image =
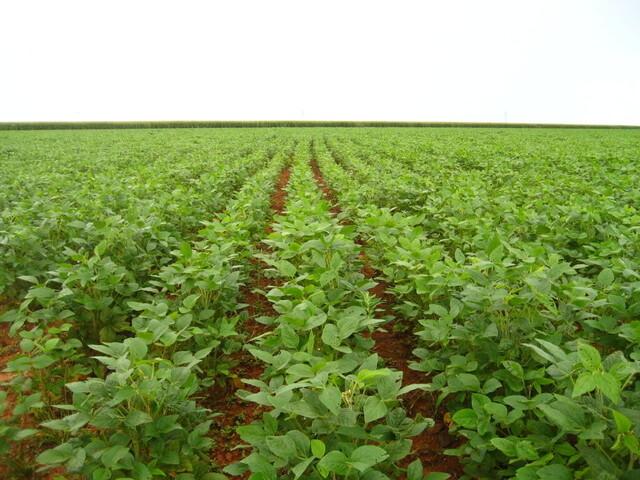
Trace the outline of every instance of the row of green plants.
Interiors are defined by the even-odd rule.
[[[241,397],[266,409],[262,419],[237,429],[250,452],[243,460],[226,468],[224,472],[237,476],[250,472],[250,480],[339,478],[373,480],[395,479],[404,474],[410,480],[448,478],[447,474],[424,475],[420,460],[414,460],[406,470],[399,465],[411,452],[411,439],[433,423],[430,419],[408,417],[400,401],[404,394],[424,385],[401,386],[401,372],[385,367],[381,358],[372,351],[374,343],[369,334],[385,322],[376,312],[377,300],[369,291],[374,284],[363,276],[359,259],[360,246],[355,242],[355,229],[343,226],[330,212],[330,205],[323,200],[311,174],[309,142],[300,143],[296,152],[285,214],[276,218],[272,232],[265,241],[270,251],[258,257],[270,266],[268,271],[279,286],[270,289],[266,294],[278,316],[259,318],[271,328],[245,348],[266,366],[261,379],[245,379],[248,389],[239,393]]]
[[[81,257],[90,257],[97,246],[102,244],[106,254],[118,265],[126,266],[136,282],[142,284],[172,259],[171,252],[183,242],[191,241],[201,227],[200,222],[223,210],[233,195],[249,177],[268,164],[272,156],[285,140],[236,134],[209,136],[194,131],[181,135],[159,135],[151,131],[120,132],[117,136],[107,131],[56,132],[13,133],[0,148],[0,159],[3,167],[0,175],[0,295],[10,298],[20,298],[29,286],[24,276],[40,276],[61,264],[73,264]]]
[[[640,270],[634,254],[638,247],[638,234],[626,220],[616,224],[610,212],[622,210],[611,195],[607,209],[604,197],[584,206],[585,199],[567,193],[565,201],[579,202],[566,211],[593,208],[598,214],[589,219],[594,228],[583,230],[580,245],[566,240],[573,233],[568,227],[551,238],[540,235],[514,235],[525,227],[524,217],[512,218],[505,209],[488,204],[502,224],[483,225],[483,214],[471,218],[464,204],[445,221],[450,225],[463,222],[467,233],[451,234],[445,241],[428,229],[430,212],[416,203],[410,213],[367,203],[368,184],[362,188],[349,166],[364,162],[361,158],[350,161],[350,152],[332,153],[331,142],[317,143],[317,156],[324,174],[358,221],[358,229],[368,242],[368,256],[389,283],[397,301],[397,315],[416,327],[417,346],[413,368],[424,372],[433,392],[452,414],[453,431],[466,440],[460,447],[447,453],[462,457],[469,478],[564,479],[632,479],[640,474],[639,450],[640,426],[640,340],[637,317],[640,307]],[[626,248],[612,250],[610,232],[616,229],[616,243]],[[565,197],[560,190],[554,195],[546,191],[541,201]],[[563,188],[564,183],[548,182],[547,190]],[[554,220],[569,223],[566,215]],[[609,190],[606,179],[599,188]],[[560,202],[549,208],[565,208]],[[599,169],[597,164],[581,168]]]
[[[123,479],[148,480],[171,477],[181,480],[213,480],[225,478],[207,456],[213,444],[208,436],[214,413],[199,405],[201,397],[222,394],[227,390],[232,354],[242,347],[243,335],[240,326],[247,318],[239,291],[249,278],[253,245],[261,236],[270,211],[270,192],[290,156],[290,144],[276,152],[268,166],[249,179],[230,202],[227,209],[206,222],[193,242],[184,242],[171,252],[172,261],[160,269],[145,286],[136,286],[106,253],[107,245],[98,244],[87,264],[78,263],[67,266],[75,273],[62,278],[54,271],[43,280],[25,279],[33,284],[19,307],[4,314],[1,320],[11,322],[10,334],[18,337],[21,352],[8,363],[6,372],[14,375],[0,401],[5,412],[0,426],[1,456],[17,479],[35,475],[28,455],[14,455],[20,441],[37,451],[46,448],[35,459],[40,469],[61,468],[70,475],[95,480]]]
[[[618,255],[623,247],[630,258],[638,255],[637,232],[634,227],[638,220],[637,204],[639,192],[635,186],[637,140],[633,136],[612,132],[608,136],[592,132],[492,130],[470,132],[454,131],[428,131],[411,137],[388,134],[339,137],[327,135],[325,141],[337,161],[362,184],[361,188],[369,203],[420,216],[425,231],[432,240],[446,247],[451,255],[458,249],[473,249],[475,237],[498,229],[511,240],[543,245],[570,262],[579,263],[583,258]]]

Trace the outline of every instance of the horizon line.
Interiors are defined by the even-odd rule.
[[[564,123],[528,122],[480,122],[458,121],[409,121],[387,120],[84,120],[82,121],[6,121],[0,122],[0,130],[77,129],[143,128],[234,128],[251,127],[256,128],[283,127],[432,127],[519,128],[597,128],[601,129],[612,128],[618,129],[625,128],[633,129],[640,128],[640,125],[613,124]]]

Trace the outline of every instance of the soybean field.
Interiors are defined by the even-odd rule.
[[[443,480],[447,479],[586,480],[640,479],[640,129],[537,128],[319,127],[302,128],[193,128],[0,131],[0,478],[62,480],[296,480]]]

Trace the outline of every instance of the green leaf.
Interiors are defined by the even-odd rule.
[[[144,463],[136,462],[133,467],[133,471],[135,480],[153,480],[153,475],[150,470]]]
[[[477,424],[478,419],[477,415],[475,411],[467,408],[468,409],[462,409],[454,413],[452,417],[453,422],[460,426],[464,428],[475,429]]]
[[[408,465],[407,472],[407,480],[423,480],[423,475],[424,469],[420,459],[417,459]]]
[[[530,461],[537,460],[539,456],[530,441],[525,440],[521,440],[516,443],[516,450],[518,459],[526,460]]]
[[[506,438],[494,438],[489,442],[504,454],[510,458],[514,458],[518,456],[515,443],[511,440]]]
[[[124,342],[127,346],[130,353],[133,359],[141,359],[145,357],[148,351],[146,343],[140,338],[136,337],[132,337],[125,340]]]
[[[298,479],[302,476],[314,459],[313,457],[304,460],[299,463],[292,468],[291,470],[294,475],[294,480]]]
[[[336,387],[331,385],[326,387],[319,395],[319,398],[323,405],[334,415],[338,415],[340,409],[341,401],[341,391]]]
[[[127,304],[132,310],[139,311],[143,311],[148,309],[152,307],[152,306],[153,305],[144,303],[136,302],[130,301],[132,302],[127,302]]]
[[[339,475],[345,475],[349,468],[346,455],[343,452],[334,450],[325,455],[318,463],[317,468],[322,477],[326,478],[331,472]]]
[[[543,404],[537,406],[547,417],[551,422],[559,427],[564,431],[574,433],[580,430],[581,426],[577,424],[565,414],[559,410],[549,405]]]
[[[275,370],[279,370],[287,366],[292,357],[291,353],[285,350],[281,350],[278,354],[274,356],[272,360],[272,364]]]
[[[557,464],[552,464],[539,468],[536,472],[540,480],[573,480],[574,477],[571,469],[563,465]]]
[[[522,379],[524,378],[524,371],[522,366],[518,363],[514,361],[503,361],[502,364],[508,372],[517,378]]]
[[[572,396],[574,398],[578,397],[586,393],[593,391],[596,387],[595,374],[589,372],[585,372],[580,375],[576,381],[573,389]]]
[[[23,276],[18,276],[17,278],[26,282],[34,284],[38,284],[38,279],[34,276],[25,275]]]
[[[197,294],[192,294],[188,296],[182,302],[184,307],[188,310],[192,310],[194,306],[195,306],[201,295]]]
[[[324,327],[322,333],[321,338],[323,342],[327,345],[332,347],[336,347],[340,345],[340,340],[338,334],[338,330],[336,325],[332,323],[327,323]]]
[[[616,378],[612,375],[606,372],[599,372],[594,375],[595,379],[596,388],[611,401],[616,404],[620,402],[621,398],[621,388],[620,384]]]
[[[92,478],[92,480],[110,480],[111,478],[111,471],[105,468],[101,467],[93,471]]]
[[[381,447],[370,445],[365,445],[355,449],[351,455],[350,460],[352,467],[362,472],[383,461],[389,457],[388,453]]]
[[[626,433],[630,431],[633,424],[631,420],[627,417],[618,411],[614,409],[612,412],[616,426],[617,433],[622,434]]]
[[[48,450],[46,450],[36,457],[36,461],[41,464],[46,465],[55,465],[63,463],[67,461],[73,457],[75,450],[71,444],[67,443],[64,443],[56,447]]]
[[[311,449],[312,454],[317,458],[321,459],[324,455],[326,450],[326,447],[323,441],[318,439],[312,439],[310,443]]]
[[[440,472],[432,472],[428,474],[427,475],[424,480],[446,480],[450,478],[452,476],[448,473]]]
[[[282,260],[277,263],[277,267],[282,276],[291,278],[295,276],[297,271],[295,266],[293,264],[286,260]]]
[[[32,366],[36,369],[44,369],[55,363],[56,359],[49,355],[38,355],[32,359]]]
[[[371,396],[366,399],[364,406],[364,418],[366,423],[369,423],[385,416],[388,410],[386,405],[383,400],[376,396]]]
[[[84,464],[87,456],[86,452],[84,448],[77,448],[74,455],[66,464],[66,469],[69,471],[79,471]]]
[[[614,283],[615,277],[613,272],[610,268],[606,268],[601,271],[597,277],[597,285],[600,287],[605,288],[609,286]]]
[[[115,469],[119,466],[119,462],[126,457],[131,455],[129,450],[127,447],[120,445],[115,445],[108,448],[102,453],[101,459],[102,463],[106,468]]]
[[[601,357],[597,349],[585,343],[580,343],[578,346],[578,355],[583,366],[588,370],[592,372],[598,370],[601,366]]]
[[[143,424],[150,423],[152,420],[151,416],[146,413],[139,410],[130,410],[127,416],[124,423],[130,427],[136,427]]]
[[[180,246],[180,250],[181,254],[184,259],[190,259],[192,256],[193,252],[190,243],[186,242],[181,242]]]
[[[277,456],[286,460],[290,459],[295,458],[297,453],[295,443],[289,438],[285,436],[270,436],[266,438],[266,443],[271,452]]]

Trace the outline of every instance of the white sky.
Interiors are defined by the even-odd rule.
[[[495,0],[385,1],[334,0],[261,1],[239,0],[211,1],[81,0],[0,0],[0,121],[64,120],[291,119],[554,122],[640,124],[640,0]]]

